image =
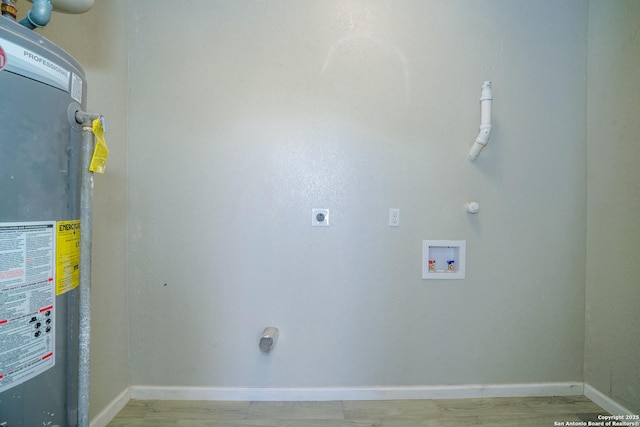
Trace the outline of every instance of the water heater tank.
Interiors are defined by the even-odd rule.
[[[84,109],[86,86],[83,70],[73,58],[57,46],[37,34],[0,16],[0,425],[11,427],[60,426],[77,426],[78,398],[79,257],[80,179],[81,130],[73,118],[75,111]]]

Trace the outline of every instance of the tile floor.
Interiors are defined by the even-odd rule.
[[[107,427],[160,427],[164,426],[195,427],[213,426],[226,427],[404,427],[412,426],[429,427],[487,426],[498,427],[539,427],[567,425],[568,421],[596,421],[598,414],[608,414],[584,396],[424,400],[360,401],[294,402],[234,402],[212,401],[145,401],[133,400],[109,423]]]

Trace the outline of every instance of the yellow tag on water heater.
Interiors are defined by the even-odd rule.
[[[61,295],[79,286],[80,280],[80,223],[79,219],[70,221],[61,221],[57,222],[56,240],[56,295]]]
[[[92,131],[96,137],[97,140],[91,162],[89,168],[90,172],[100,173],[104,173],[106,162],[109,152],[104,135],[104,127],[103,123],[104,117],[102,116],[94,120],[92,124]]]

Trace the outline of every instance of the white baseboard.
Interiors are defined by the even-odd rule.
[[[589,384],[584,384],[584,395],[592,401],[613,415],[633,415],[633,412],[612,399]]]
[[[477,398],[498,397],[519,397],[565,395],[584,395],[584,384],[579,382],[564,382],[562,383],[541,383],[519,384],[435,386],[385,387],[290,388],[190,387],[134,386],[130,388],[131,399],[146,400],[205,400],[238,401],[311,401],[348,400],[378,400],[423,399]]]
[[[131,398],[130,388],[127,388],[122,392],[113,400],[99,413],[90,421],[90,427],[106,427],[111,420],[124,408]]]

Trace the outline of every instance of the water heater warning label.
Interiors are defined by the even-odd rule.
[[[28,222],[24,223],[0,223],[0,392],[6,390],[40,374],[55,365],[54,349],[55,345],[55,314],[54,310],[55,296],[55,222]]]
[[[56,254],[57,263],[56,264],[56,295],[60,295],[69,291],[79,286],[80,280],[80,220],[62,221],[57,223]]]

